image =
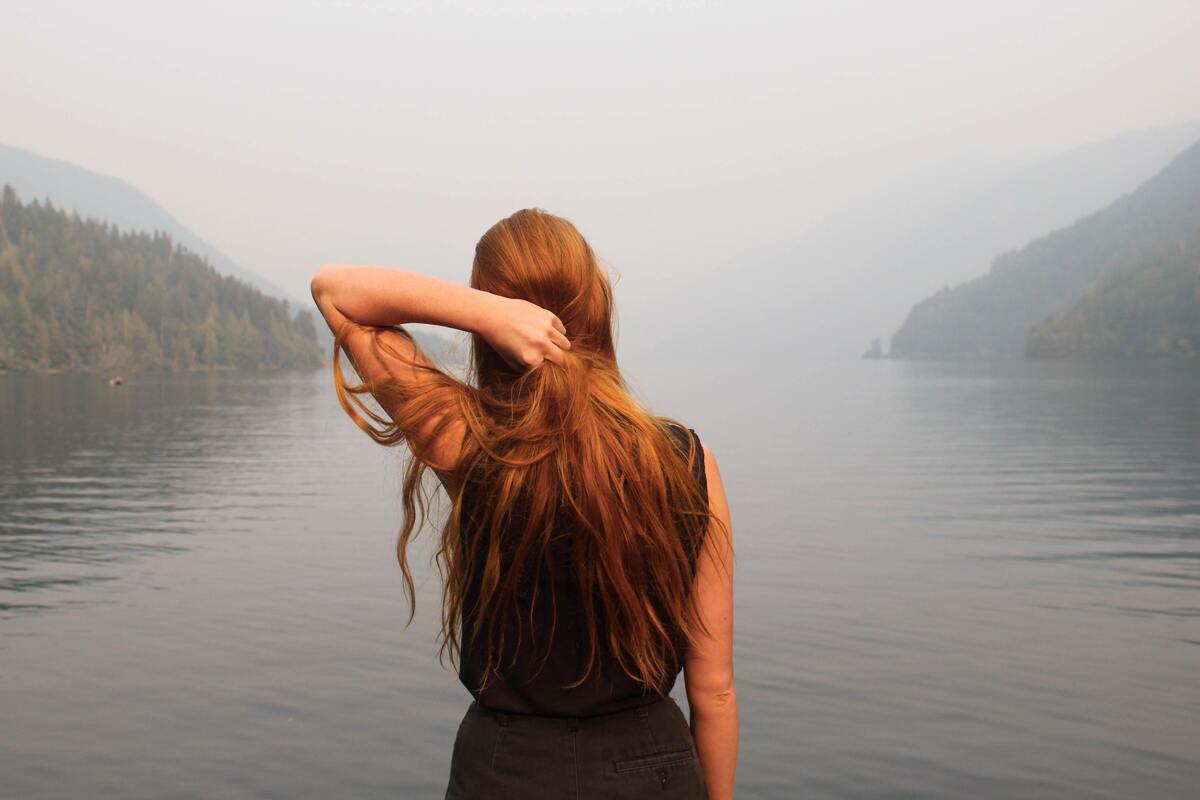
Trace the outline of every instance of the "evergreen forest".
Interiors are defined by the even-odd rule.
[[[327,357],[318,342],[314,317],[307,309],[291,315],[286,301],[268,296],[240,280],[218,273],[207,261],[160,232],[123,231],[115,225],[55,208],[51,201],[22,203],[11,186],[6,185],[0,198],[0,371],[83,370],[118,372],[228,368],[303,368],[319,366]]]

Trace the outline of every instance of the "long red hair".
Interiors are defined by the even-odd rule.
[[[335,343],[334,382],[343,409],[380,444],[408,443],[413,456],[406,470],[402,495],[405,518],[396,546],[412,614],[416,606],[407,548],[426,518],[428,502],[419,489],[429,461],[411,436],[414,431],[442,430],[459,418],[467,429],[452,473],[456,489],[435,557],[444,583],[440,651],[457,660],[466,589],[474,579],[480,588],[472,640],[486,644],[485,682],[504,672],[501,656],[528,634],[529,602],[549,602],[550,538],[567,524],[572,532],[570,566],[582,600],[587,661],[578,682],[590,676],[604,647],[627,675],[649,687],[662,687],[673,661],[672,628],[690,641],[705,632],[691,592],[697,559],[714,516],[693,472],[703,455],[691,438],[684,458],[668,426],[680,421],[651,413],[631,394],[617,366],[612,325],[612,286],[588,242],[568,220],[534,208],[521,210],[490,228],[477,243],[470,281],[473,288],[534,303],[557,314],[572,341],[563,365],[548,361],[533,370],[515,370],[481,337],[473,333],[470,372],[465,383],[433,366],[421,392],[396,384],[348,385],[340,367],[341,338]],[[387,391],[396,420],[374,412],[359,398],[363,393]],[[462,518],[464,492],[473,492],[474,518]]]

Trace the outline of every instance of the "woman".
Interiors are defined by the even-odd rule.
[[[474,700],[458,728],[446,798],[732,798],[738,741],[738,717],[732,660],[732,522],[716,460],[694,431],[670,418],[652,415],[631,396],[618,369],[612,337],[612,287],[588,243],[569,221],[538,209],[525,209],[495,224],[477,243],[469,287],[408,271],[369,266],[325,265],[312,281],[313,297],[334,334],[334,383],[341,405],[361,428],[383,445],[406,444],[412,453],[403,488],[405,521],[396,546],[413,615],[413,588],[406,549],[427,501],[419,491],[425,468],[433,470],[452,502],[436,554],[443,581],[441,653],[449,652]],[[468,383],[437,369],[401,326],[418,321],[470,331],[473,348]],[[682,668],[690,710],[690,725],[668,694]],[[338,353],[346,352],[362,383],[346,384]],[[382,413],[361,399],[368,392]]]

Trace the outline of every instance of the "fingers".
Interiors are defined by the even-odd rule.
[[[566,330],[565,326],[557,316],[558,315],[552,315],[552,323],[553,327],[561,333],[565,335],[566,334]]]
[[[550,338],[551,338],[552,342],[562,349],[569,350],[571,346],[570,340],[562,333],[557,330],[552,330]]]

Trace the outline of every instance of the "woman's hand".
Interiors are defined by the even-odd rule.
[[[523,370],[539,367],[546,359],[562,365],[565,360],[564,351],[569,350],[571,345],[562,322],[554,313],[540,306],[525,300],[494,295],[496,299],[493,309],[479,333],[511,367]]]

